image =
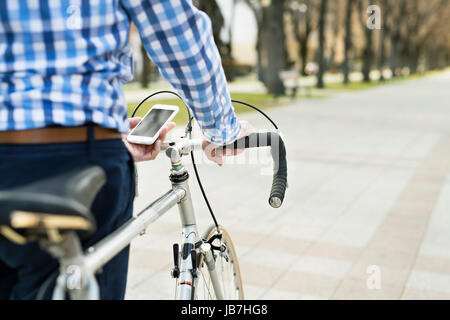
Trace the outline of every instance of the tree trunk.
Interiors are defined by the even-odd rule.
[[[352,15],[354,3],[354,0],[347,0],[346,8],[346,12],[345,35],[345,56],[343,66],[344,80],[344,84],[349,84],[350,82],[349,73],[350,75],[350,53],[352,49]]]
[[[370,76],[372,60],[373,56],[372,52],[373,50],[373,33],[371,29],[367,28],[366,27],[365,33],[366,41],[366,45],[363,54],[363,66],[362,70],[363,76],[363,81],[366,82],[370,82],[371,80]]]
[[[380,30],[380,43],[378,61],[378,68],[380,73],[379,80],[379,81],[383,82],[385,80],[383,72],[384,70],[386,56],[385,53],[385,30]]]
[[[398,36],[391,36],[391,45],[390,62],[390,66],[393,78],[397,77],[398,59],[398,53],[399,39],[396,37]]]
[[[378,68],[380,73],[379,80],[381,83],[385,80],[383,72],[384,70],[386,59],[385,44],[386,36],[389,32],[389,27],[385,24],[386,18],[387,3],[387,0],[383,0],[382,3],[383,7],[382,14],[382,19],[383,23],[385,26],[380,31],[379,45],[378,62]]]
[[[306,12],[304,16],[304,22],[305,30],[303,34],[300,32],[299,28],[302,21],[301,17],[298,13],[293,13],[292,16],[294,28],[294,35],[299,46],[299,54],[301,62],[301,75],[305,76],[307,75],[306,70],[307,61],[308,55],[308,42],[311,31],[310,18],[310,13]]]
[[[257,72],[258,80],[264,83],[264,71],[262,59],[263,54],[262,53],[263,48],[262,47],[262,27],[260,26],[258,27],[257,38],[256,46],[257,60]]]
[[[403,76],[404,74],[403,72],[405,67],[408,66],[408,53],[402,50],[400,51],[399,60],[400,63],[399,63],[401,75]]]
[[[319,43],[318,62],[319,70],[317,76],[317,88],[321,89],[325,87],[324,80],[324,75],[326,66],[325,65],[324,53],[325,49],[325,42],[326,20],[326,16],[327,12],[328,0],[321,0],[320,12],[319,29]]]
[[[330,54],[327,63],[327,70],[334,70],[336,66],[336,58],[337,52],[336,48],[339,41],[341,29],[341,19],[342,21],[341,13],[341,9],[332,7],[330,10],[332,10],[333,14],[332,15],[332,21],[331,30],[333,30],[334,31],[330,33],[332,36],[332,40],[330,44],[331,48],[330,50]],[[338,3],[338,7],[340,5],[339,1],[335,1],[335,3]]]
[[[262,42],[262,9],[254,5],[255,4],[251,1],[247,0],[244,2],[249,6],[253,13],[257,24],[257,36],[255,48],[257,55],[257,62],[256,60],[257,66],[256,65],[257,76],[259,81],[264,83],[264,72],[262,62],[262,49],[263,51]]]
[[[307,75],[306,70],[308,51],[308,46],[307,48],[309,35],[305,35],[301,40],[300,42],[300,46],[301,66],[301,72],[303,76],[306,76]]]
[[[148,57],[144,46],[141,43],[142,66],[142,69],[140,77],[141,87],[143,88],[147,88],[149,87],[151,72],[151,62]]]
[[[261,37],[262,55],[262,65],[264,70],[263,74],[264,78],[264,83],[269,93],[277,95],[283,95],[285,92],[285,87],[280,77],[280,72],[285,68],[285,47],[284,42],[285,38],[284,33],[284,0],[271,1],[270,6],[262,8],[263,11]]]
[[[411,48],[411,51],[409,57],[409,68],[410,74],[416,74],[418,70],[419,60],[420,55],[419,52],[418,48],[417,47],[415,48]]]

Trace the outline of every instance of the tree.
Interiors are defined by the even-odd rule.
[[[421,38],[423,39],[421,46],[423,55],[426,59],[426,66],[431,70],[442,68],[450,65],[450,25],[447,23],[442,23],[450,20],[450,3],[447,2],[445,5],[440,6],[440,9],[437,14],[435,13],[433,18],[429,19],[427,30]]]
[[[147,88],[149,87],[149,83],[151,79],[151,62],[148,56],[147,57],[147,52],[143,44],[141,42],[141,46],[142,66],[142,70],[140,80],[142,89],[143,88]]]
[[[390,42],[390,66],[394,77],[398,75],[398,71],[400,67],[408,67],[410,74],[417,73],[421,59],[425,56],[431,61],[436,59],[431,52],[435,50],[437,44],[441,42],[450,31],[449,23],[445,23],[449,20],[450,2],[447,0],[429,0],[425,1],[413,0],[385,0],[386,11],[385,24],[386,30],[389,34]]]
[[[308,62],[308,44],[312,31],[317,27],[317,22],[318,0],[291,0],[287,7],[292,19],[293,29],[295,38],[299,46],[299,55],[301,63],[301,75],[307,75],[306,70],[306,66]]]
[[[364,31],[365,39],[365,44],[362,57],[363,59],[362,74],[363,72],[363,82],[370,82],[371,80],[370,75],[372,67],[373,57],[373,30],[367,26],[367,13],[366,9],[368,8],[370,4],[369,0],[359,0],[358,2],[359,8],[361,25]]]
[[[285,0],[274,0],[269,2],[258,0],[245,0],[253,12],[257,21],[258,29],[258,36],[256,48],[258,54],[259,76],[267,89],[268,92],[277,95],[281,95],[285,93],[285,87],[280,77],[280,72],[285,68],[285,45],[284,22]]]
[[[337,46],[340,40],[342,31],[342,19],[344,15],[344,0],[335,0],[330,3],[329,9],[330,25],[331,32],[329,32],[330,38],[330,54],[327,65],[328,65],[328,69],[334,68],[336,65]]]
[[[402,38],[402,53],[411,74],[417,73],[420,57],[425,49],[424,44],[427,38],[439,39],[441,35],[435,33],[442,21],[449,21],[445,19],[446,8],[448,10],[449,4],[448,0],[430,0],[425,3],[418,0],[412,0],[408,3],[409,7],[409,14],[406,21],[406,28],[404,28],[404,34]]]
[[[350,67],[351,59],[350,55],[353,47],[352,38],[352,23],[353,11],[355,3],[355,0],[347,0],[346,3],[345,27],[345,48],[343,68],[344,78],[344,84],[349,84],[350,82],[349,73],[350,75]]]
[[[264,82],[263,74],[262,59],[262,43],[261,45],[262,40],[261,36],[263,27],[262,24],[262,12],[260,0],[243,0],[249,7],[252,11],[254,15],[257,26],[257,36],[255,49],[257,54],[257,72],[259,81]]]
[[[388,0],[390,4],[390,12],[389,19],[383,23],[389,28],[390,32],[389,39],[390,37],[390,66],[393,78],[398,75],[399,58],[399,47],[402,36],[402,26],[404,22],[405,18],[408,14],[407,9],[407,4],[408,0]]]
[[[381,82],[385,81],[384,74],[384,69],[386,61],[386,51],[385,47],[386,41],[386,35],[389,34],[389,28],[385,23],[385,22],[390,11],[390,7],[388,1],[389,0],[381,0],[381,18],[384,24],[382,28],[379,33],[379,37],[378,60],[378,68],[380,73],[379,80]]]
[[[285,88],[283,82],[280,77],[280,72],[285,68],[285,50],[284,19],[284,4],[285,0],[278,0],[276,1],[271,1],[270,5],[262,8],[263,12],[262,21],[263,19],[262,42],[262,47],[264,74],[263,74],[265,84],[269,92],[277,95],[281,95],[285,93]]]
[[[326,67],[324,56],[325,46],[326,19],[327,12],[328,6],[328,0],[321,0],[319,20],[319,38],[318,61],[318,66],[319,68],[317,76],[317,88],[325,88],[324,78],[323,80]]]

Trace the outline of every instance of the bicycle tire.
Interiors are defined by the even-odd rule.
[[[235,247],[228,232],[224,227],[219,225],[219,229],[222,235],[221,239],[215,239],[212,244],[216,246],[218,245],[225,244],[226,248],[226,256],[228,260],[222,255],[217,253],[215,254],[216,268],[221,284],[222,289],[225,300],[244,300],[244,294],[240,269]],[[208,268],[204,262],[202,256],[199,261],[198,274],[194,281],[194,300],[216,300],[216,297],[209,276]],[[211,225],[203,235],[204,240],[208,241],[217,233],[217,229],[215,225]],[[226,275],[230,278],[225,279]]]

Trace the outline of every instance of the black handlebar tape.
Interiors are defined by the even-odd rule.
[[[286,151],[284,141],[278,133],[274,132],[261,132],[259,133],[255,133],[237,140],[233,143],[222,147],[225,149],[243,149],[270,146],[271,148],[271,152],[274,163],[274,173],[272,186],[269,199],[269,204],[274,208],[278,208],[282,205],[284,198],[287,185],[287,168]]]

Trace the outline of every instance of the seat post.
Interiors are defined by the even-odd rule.
[[[95,276],[92,271],[86,269],[84,262],[84,256],[79,238],[75,232],[69,232],[64,234],[61,241],[57,242],[42,239],[39,243],[41,247],[60,262],[59,273],[52,298],[56,300],[64,300],[68,292],[72,299],[87,300],[99,300],[99,288]]]

